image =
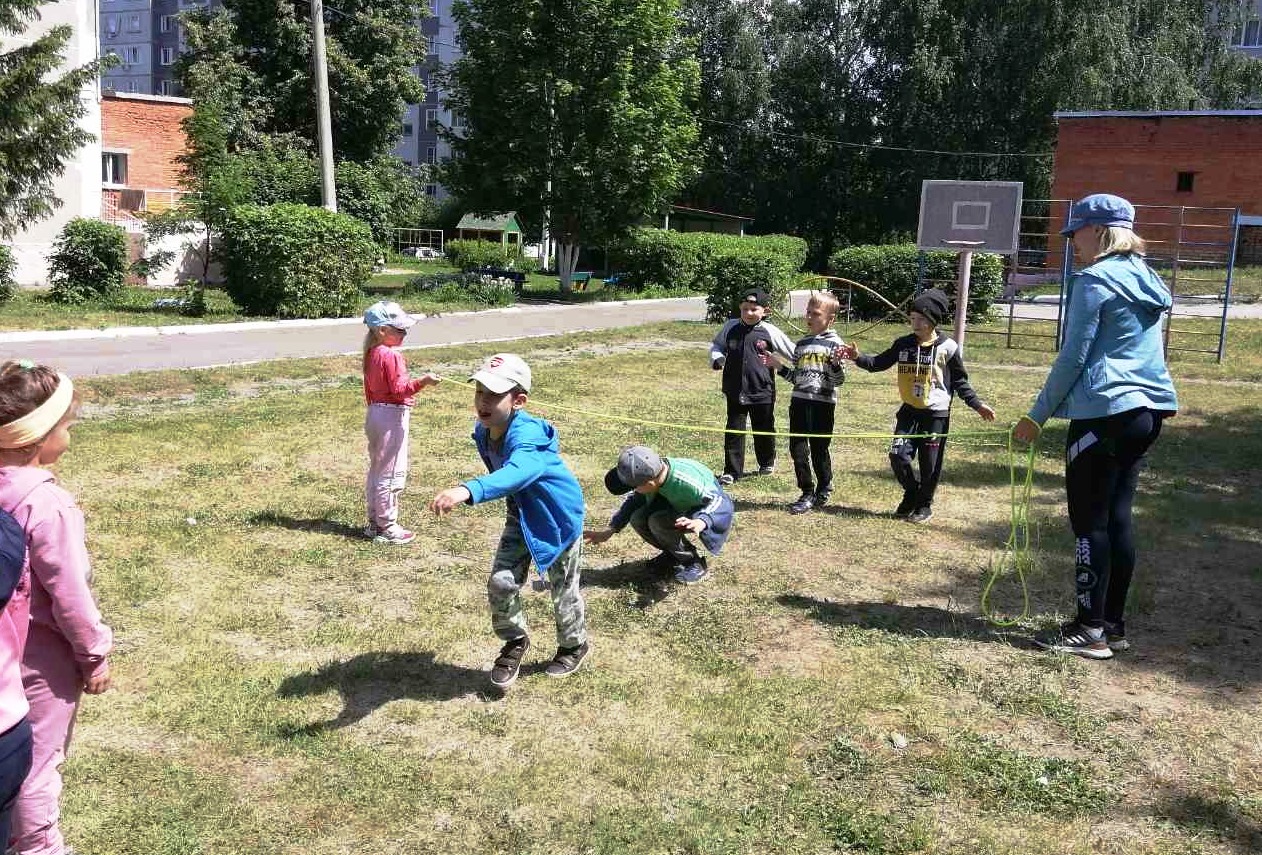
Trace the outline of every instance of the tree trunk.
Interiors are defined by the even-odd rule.
[[[577,263],[580,246],[576,243],[564,242],[559,241],[557,245],[557,267],[561,293],[567,295],[573,291],[572,278]]]

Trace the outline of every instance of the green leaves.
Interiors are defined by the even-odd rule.
[[[128,242],[126,233],[121,227],[92,219],[74,218],[65,227],[55,243],[49,261],[52,300],[60,303],[79,304],[116,295],[124,288],[128,263]]]

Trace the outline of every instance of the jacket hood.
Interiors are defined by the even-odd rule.
[[[514,445],[528,445],[559,453],[559,438],[555,428],[548,421],[536,417],[524,411],[520,411],[513,415],[505,435],[505,439],[511,438]],[[475,423],[474,432],[475,441],[480,437],[489,441],[489,431],[480,423]]]
[[[1109,256],[1082,270],[1083,275],[1088,275],[1130,304],[1154,314],[1169,310],[1173,305],[1170,291],[1159,275],[1149,267],[1142,257],[1137,255]]]
[[[55,481],[55,477],[50,471],[34,466],[16,466],[12,467],[0,467],[0,508],[10,509],[19,503],[40,484]]]

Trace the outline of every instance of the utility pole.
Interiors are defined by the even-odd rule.
[[[337,212],[336,191],[334,173],[330,109],[322,0],[311,0],[311,14],[313,33],[313,75],[316,91],[317,123],[321,170],[322,207]]]

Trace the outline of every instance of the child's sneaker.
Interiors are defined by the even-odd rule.
[[[892,514],[897,518],[904,518],[911,514],[916,508],[915,497],[904,497]]]
[[[575,647],[559,647],[553,659],[546,669],[546,674],[550,677],[563,677],[571,675],[578,670],[590,651],[590,645],[587,641]]]
[[[490,673],[490,679],[493,685],[501,689],[506,689],[514,683],[519,674],[521,662],[530,646],[529,637],[524,636],[508,642],[504,645],[494,663]]]
[[[795,515],[804,514],[810,511],[815,505],[816,500],[814,494],[809,491],[804,491],[798,499],[789,506],[790,513]]]
[[[1100,660],[1112,658],[1113,652],[1105,638],[1103,630],[1092,630],[1072,620],[1056,629],[1037,634],[1033,639],[1036,646],[1056,652],[1070,654]]]
[[[704,563],[698,562],[682,568],[677,572],[674,577],[677,582],[687,585],[699,583],[708,577],[708,569]]]
[[[375,524],[367,523],[361,532],[362,536],[370,540],[375,538],[379,532],[379,531]]]
[[[927,522],[933,517],[933,513],[930,507],[921,507],[908,514],[906,518],[908,522],[920,524]]]
[[[812,506],[815,508],[819,508],[825,506],[829,501],[831,497],[831,489],[824,489],[815,491],[812,501]]]
[[[415,533],[396,524],[391,525],[378,531],[374,538],[374,542],[379,544],[402,545],[410,544],[416,537]]]
[[[1106,642],[1111,650],[1115,651],[1124,651],[1129,650],[1131,646],[1125,635],[1124,621],[1113,622],[1105,621],[1104,626],[1104,633]]]
[[[736,477],[730,473],[724,473],[719,475],[717,479],[718,483],[723,486],[730,486],[735,483]]]
[[[775,465],[774,463],[765,465],[759,467],[757,471],[757,475],[764,476],[774,474],[775,470]]]

